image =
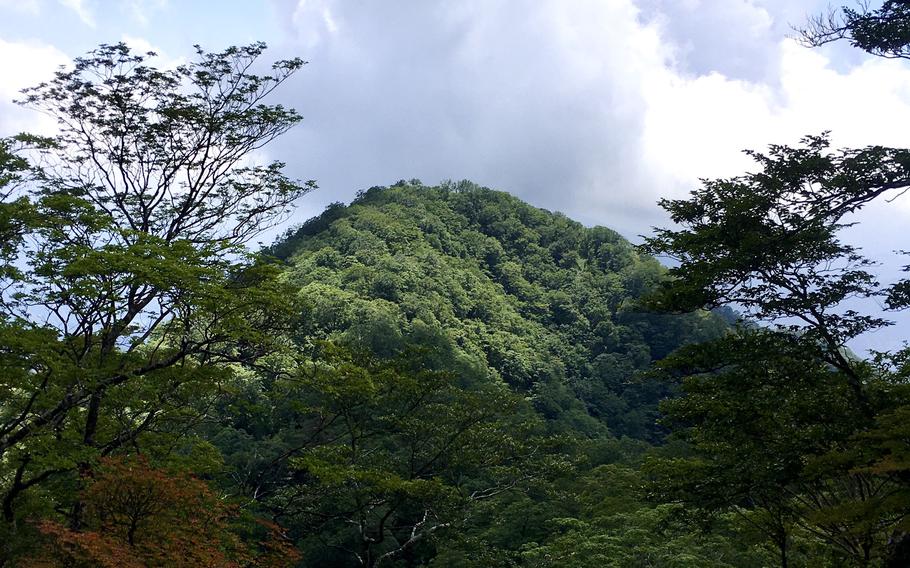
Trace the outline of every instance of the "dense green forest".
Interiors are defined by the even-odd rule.
[[[352,515],[358,522],[377,523],[388,513],[389,543],[376,545],[377,553],[396,550],[429,510],[433,525],[456,523],[459,530],[440,535],[433,543],[405,551],[411,563],[422,563],[445,550],[443,565],[486,565],[532,558],[539,565],[560,564],[564,554],[540,545],[557,523],[594,521],[563,501],[577,490],[569,480],[590,475],[603,481],[614,475],[625,486],[615,497],[629,502],[601,513],[601,522],[640,504],[634,463],[666,434],[657,423],[657,404],[673,391],[673,383],[642,375],[645,369],[686,342],[702,341],[721,336],[726,323],[712,314],[667,315],[642,311],[637,301],[664,277],[664,269],[607,228],[587,228],[562,216],[534,208],[513,197],[466,182],[427,188],[416,181],[366,190],[351,206],[335,205],[290,233],[270,250],[287,264],[283,277],[298,293],[303,313],[293,333],[297,351],[313,359],[302,363],[315,369],[326,361],[326,344],[368,357],[367,371],[389,359],[424,373],[445,373],[454,390],[441,401],[416,403],[409,416],[397,414],[399,402],[390,402],[382,384],[369,399],[369,423],[356,428],[374,429],[356,454],[345,450],[329,470],[351,483],[365,466],[384,483],[438,482],[437,490],[459,496],[454,510],[444,513],[422,495],[387,496],[385,488],[362,488],[374,503]],[[324,393],[277,390],[272,382],[243,406],[275,409],[266,417],[240,416],[233,431],[222,430],[211,437],[231,463],[236,463],[244,478],[257,477],[260,465],[249,461],[250,446],[271,448],[257,459],[268,464],[312,428],[307,417],[286,406]],[[357,551],[357,534],[347,524],[286,505],[314,525],[304,555],[327,565],[344,565],[350,554],[326,549],[323,540]],[[271,424],[304,422],[304,429],[251,430],[249,424],[265,419]],[[472,415],[480,422],[470,427],[487,433],[475,441],[460,433],[461,420]],[[449,443],[456,443],[427,468],[424,445],[440,451]],[[288,491],[287,473],[273,481],[279,494]],[[357,437],[344,426],[339,433],[346,448]],[[335,416],[343,407],[319,406],[324,415]],[[619,538],[616,550],[639,544]],[[478,547],[488,551],[489,558],[472,558]],[[661,536],[640,544],[656,548]],[[417,466],[406,452],[417,447]],[[624,566],[630,558],[618,556],[613,563]],[[295,516],[288,526],[307,526]],[[603,554],[590,562],[603,565]],[[434,410],[424,415],[424,403]]]
[[[296,200],[317,186],[288,178],[280,162],[251,166],[250,154],[285,133],[301,119],[295,110],[268,103],[270,94],[305,64],[299,59],[277,61],[264,76],[250,72],[265,50],[263,43],[196,54],[196,60],[162,71],[123,44],[103,45],[24,94],[21,103],[58,119],[59,131],[53,138],[24,134],[0,140],[0,567],[438,567],[897,568],[910,565],[910,348],[858,355],[847,347],[853,339],[889,325],[888,312],[910,307],[910,279],[881,283],[859,249],[841,240],[852,214],[875,200],[891,199],[910,188],[910,150],[878,146],[834,150],[826,133],[751,153],[756,171],[728,179],[706,180],[686,198],[660,201],[673,222],[635,246],[607,227],[590,227],[467,181],[428,186],[415,179],[362,191],[351,204],[334,204],[260,251],[249,248],[255,237],[283,223]],[[878,9],[846,9],[809,22],[801,37],[810,46],[843,39],[874,55],[907,59],[907,5],[889,0]],[[883,310],[864,312],[847,301],[875,299]]]
[[[389,188],[376,187],[364,192],[349,208],[337,204],[289,234],[270,251],[287,262],[286,280],[299,290],[306,314],[300,332],[307,340],[331,340],[382,355],[400,352],[408,346],[423,346],[438,357],[427,364],[456,372],[466,382],[503,384],[526,395],[554,430],[597,437],[605,432],[653,442],[664,438],[656,423],[657,403],[669,394],[667,383],[637,378],[638,373],[686,342],[706,340],[720,334],[723,322],[706,314],[671,316],[641,310],[637,302],[664,277],[665,270],[651,257],[639,255],[625,239],[603,227],[587,229],[563,216],[534,208],[507,194],[480,188],[468,182],[426,188],[416,180]]]

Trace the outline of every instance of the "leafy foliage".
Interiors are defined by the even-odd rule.
[[[425,542],[438,531],[463,526],[477,503],[526,486],[529,482],[565,468],[557,455],[548,451],[535,416],[502,386],[460,389],[451,373],[422,370],[418,360],[408,357],[380,361],[327,346],[309,369],[282,385],[273,385],[268,394],[294,401],[280,411],[299,427],[285,428],[275,434],[305,442],[289,449],[280,458],[255,469],[258,495],[273,493],[265,504],[306,539],[303,547],[311,561],[338,564],[355,559],[360,565],[371,566],[399,557],[418,558],[425,553]],[[335,552],[325,551],[326,541]]]
[[[606,228],[591,229],[466,182],[429,188],[415,181],[363,192],[351,206],[334,205],[285,237],[268,251],[288,262],[283,280],[298,291],[302,312],[290,336],[297,352],[263,358],[255,374],[238,376],[232,387],[235,397],[216,410],[220,422],[199,431],[222,451],[229,472],[222,486],[251,501],[251,506],[278,519],[300,543],[307,565],[507,565],[530,562],[526,546],[549,547],[547,527],[566,517],[593,524],[590,511],[557,505],[580,490],[572,479],[607,461],[625,459],[625,444],[640,453],[647,442],[617,442],[613,433],[657,440],[663,435],[655,423],[657,402],[673,390],[662,382],[637,377],[640,371],[684,342],[716,336],[727,325],[714,315],[667,316],[640,312],[635,303],[663,277],[663,269]],[[689,534],[680,545],[698,559],[706,552],[701,535]],[[646,514],[655,523],[665,515],[656,509]],[[527,514],[538,516],[529,527]]]
[[[848,302],[859,297],[893,298],[893,307],[906,281],[883,287],[869,270],[871,263],[838,238],[846,216],[886,193],[905,189],[910,183],[907,150],[874,147],[830,152],[826,135],[805,138],[799,147],[772,146],[769,154],[752,153],[762,170],[732,179],[707,181],[686,200],[662,201],[678,228],[661,230],[645,244],[645,251],[672,256],[680,263],[670,270],[671,276],[649,302],[670,311],[719,306],[735,307],[770,327],[743,326],[717,341],[683,348],[658,366],[674,382],[682,377],[683,397],[665,402],[661,407],[695,452],[689,457],[652,463],[656,497],[708,514],[733,511],[757,527],[778,547],[781,565],[788,566],[793,542],[807,536],[827,545],[819,554],[833,564],[880,565],[904,562],[903,525],[910,503],[906,500],[904,472],[889,455],[901,446],[899,429],[884,431],[905,408],[908,394],[900,363],[907,354],[880,354],[876,360],[866,362],[850,352],[846,344],[855,337],[891,324],[882,315],[857,311]]]
[[[435,367],[450,370],[475,383],[500,381],[532,397],[536,410],[551,420],[551,427],[598,437],[606,425],[614,434],[658,441],[662,431],[655,426],[657,401],[669,394],[666,386],[655,381],[638,381],[636,374],[683,343],[713,337],[725,324],[708,314],[670,316],[645,313],[636,308],[637,299],[663,279],[663,269],[652,259],[638,255],[630,244],[608,228],[586,228],[562,216],[533,208],[507,195],[465,182],[432,187],[402,182],[392,187],[367,190],[349,207],[335,206],[290,234],[270,250],[290,262],[286,280],[299,290],[305,306],[299,335],[306,338],[331,339],[383,354],[395,353],[410,343],[433,348]]]
[[[891,323],[850,303],[857,298],[878,298],[893,310],[908,306],[908,279],[883,286],[857,248],[839,240],[851,214],[881,196],[910,187],[908,150],[878,147],[832,151],[826,133],[752,155],[760,171],[729,179],[707,181],[687,199],[661,201],[677,227],[659,230],[638,250],[610,229],[582,225],[467,181],[428,187],[415,180],[366,190],[351,205],[334,204],[257,255],[245,249],[250,239],[283,218],[293,200],[315,186],[286,179],[281,164],[250,165],[249,154],[288,130],[300,116],[263,100],[304,64],[299,59],[277,62],[268,76],[251,73],[264,44],[197,54],[196,62],[161,71],[122,45],[105,45],[25,94],[23,102],[57,117],[61,134],[50,139],[24,135],[0,142],[0,559],[28,566],[421,566],[474,567],[624,566],[903,566],[910,557],[910,486],[908,349],[859,358],[846,342]],[[879,56],[904,57],[904,3],[888,1],[878,11],[843,9],[843,20],[819,20],[805,38],[817,44],[842,37]],[[667,270],[648,254],[671,256],[677,263]]]
[[[843,6],[840,11],[830,8],[827,14],[811,18],[806,26],[797,30],[806,46],[816,47],[845,38],[853,46],[880,57],[910,59],[910,27],[907,22],[910,21],[910,7],[905,0],[886,0],[878,9],[871,9],[868,2],[860,2],[857,7]]]
[[[313,187],[286,179],[279,164],[252,165],[248,154],[285,132],[301,118],[295,112],[262,100],[304,64],[299,59],[275,63],[271,75],[259,76],[249,71],[266,46],[259,44],[212,53],[197,50],[198,61],[162,71],[146,63],[151,54],[137,55],[120,44],[104,45],[25,93],[22,103],[57,118],[59,133],[49,139],[25,135],[0,143],[0,363],[0,495],[3,516],[1,560],[13,552],[27,517],[64,515],[68,529],[80,531],[87,505],[79,488],[99,459],[122,453],[144,452],[164,462],[210,471],[218,461],[210,444],[188,435],[205,416],[238,365],[253,365],[263,354],[281,349],[294,310],[276,265],[244,248],[250,238],[284,218],[292,201]]]
[[[71,530],[54,521],[42,521],[38,529],[49,543],[37,557],[25,561],[24,566],[41,567],[72,566],[133,567],[186,567],[239,568],[243,566],[265,568],[291,565],[300,558],[295,551],[280,540],[263,544],[263,553],[257,553],[255,547],[248,549],[231,529],[230,522],[237,513],[216,496],[204,482],[182,474],[175,474],[151,467],[142,458],[133,460],[107,459],[95,471],[83,494],[86,510],[82,530]],[[272,530],[271,538],[282,538],[277,530]]]

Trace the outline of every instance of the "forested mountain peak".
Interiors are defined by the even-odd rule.
[[[415,343],[426,346],[435,366],[458,371],[466,382],[494,380],[531,395],[538,411],[564,427],[595,435],[605,426],[615,433],[653,440],[660,435],[655,425],[656,403],[667,394],[667,386],[639,379],[637,373],[687,340],[697,340],[715,333],[721,323],[709,315],[671,316],[647,313],[637,308],[637,300],[663,278],[663,269],[653,258],[639,254],[627,240],[606,227],[588,228],[562,215],[531,206],[512,195],[464,182],[427,186],[416,180],[362,191],[350,205],[332,204],[325,212],[291,231],[269,251],[289,264],[285,276],[300,292],[305,304],[301,337],[338,340],[387,356]]]
[[[616,232],[604,227],[589,229],[562,214],[535,207],[506,192],[482,187],[469,181],[445,182],[437,186],[427,186],[415,179],[408,181],[402,180],[389,187],[377,186],[358,192],[357,197],[348,207],[341,203],[330,204],[322,214],[289,231],[273,248],[273,254],[285,258],[291,255],[300,242],[329,228],[337,219],[354,217],[365,208],[379,209],[389,215],[401,206],[408,209],[407,215],[398,215],[400,221],[411,220],[426,234],[440,233],[447,234],[470,230],[474,230],[508,245],[512,253],[532,252],[528,247],[532,244],[546,248],[558,241],[569,244],[569,239],[576,239],[571,248],[577,248],[581,243],[576,240],[583,234],[589,242],[609,243],[624,249],[625,255],[615,255],[618,250],[612,251],[617,259],[629,261],[635,250]],[[437,239],[430,239],[430,244],[436,246],[443,244]],[[567,250],[564,246],[550,251],[556,253]]]
[[[584,225],[468,181],[427,186],[416,180],[363,190],[351,204],[336,203],[260,252],[248,246],[291,214],[293,203],[318,185],[286,176],[283,162],[262,162],[261,149],[302,120],[294,109],[265,101],[306,63],[298,57],[260,66],[264,42],[209,53],[197,45],[194,59],[156,69],[154,52],[136,53],[125,43],[102,45],[25,91],[19,103],[57,119],[54,134],[0,137],[0,566],[282,568],[288,567],[605,568],[910,567],[910,346],[856,355],[847,346],[895,324],[891,315],[910,308],[910,267],[901,262],[891,280],[847,238],[855,212],[876,202],[892,202],[910,190],[910,149],[878,146],[834,149],[827,132],[747,152],[757,169],[731,178],[703,180],[686,198],[659,201],[672,223],[634,246],[610,229]],[[834,8],[796,29],[808,46],[841,40],[886,59],[910,59],[910,2],[887,0],[880,5]],[[666,269],[648,254],[675,259]],[[880,308],[861,312],[857,298]]]

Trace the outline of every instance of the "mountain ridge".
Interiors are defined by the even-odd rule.
[[[723,325],[717,317],[703,313],[677,317],[638,310],[636,302],[665,276],[658,261],[638,253],[628,241],[608,227],[586,227],[564,215],[531,206],[516,197],[465,181],[429,187],[416,180],[362,191],[350,205],[332,204],[320,215],[289,231],[267,251],[287,263],[285,278],[297,288],[305,305],[300,333],[307,341],[330,339],[389,355],[411,343],[431,347],[437,356],[428,364],[457,372],[468,381],[498,380],[531,397],[538,412],[561,426],[591,436],[601,435],[606,427],[614,434],[655,441],[663,435],[656,423],[656,403],[670,394],[670,386],[638,378],[639,372],[686,341],[696,341],[719,332]]]

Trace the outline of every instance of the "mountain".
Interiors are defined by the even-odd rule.
[[[305,306],[297,338],[304,343],[328,339],[386,357],[416,344],[426,349],[428,366],[456,372],[466,384],[501,382],[529,397],[538,413],[547,418],[554,429],[595,437],[605,432],[657,442],[663,434],[656,422],[656,402],[669,395],[669,386],[639,377],[638,373],[685,342],[700,341],[717,334],[725,325],[718,317],[705,313],[677,316],[649,313],[638,308],[638,300],[665,276],[658,261],[638,253],[628,241],[609,228],[584,226],[560,214],[536,208],[510,195],[465,182],[426,186],[414,180],[362,191],[350,205],[335,204],[280,239],[268,252],[287,263],[285,277],[298,291]]]
[[[716,314],[667,315],[647,312],[639,301],[667,276],[664,268],[609,228],[588,228],[561,215],[536,208],[508,194],[465,182],[426,186],[415,180],[362,191],[350,205],[335,204],[284,236],[266,251],[277,262],[295,317],[282,348],[224,385],[224,394],[197,433],[222,458],[215,484],[259,515],[277,522],[302,553],[302,566],[587,567],[623,567],[641,564],[730,568],[766,566],[764,552],[735,537],[733,519],[717,519],[717,534],[703,535],[694,524],[678,518],[679,508],[651,503],[643,491],[650,477],[644,465],[653,457],[686,455],[685,445],[667,441],[658,419],[658,402],[674,395],[677,386],[643,372],[682,344],[719,336],[730,325]]]

